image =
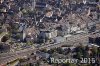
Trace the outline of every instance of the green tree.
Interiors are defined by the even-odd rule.
[[[81,54],[82,55],[79,51],[78,53],[77,51],[76,58],[81,58]]]
[[[97,51],[98,53],[97,47],[92,47],[92,52],[93,56],[97,56]]]
[[[27,41],[27,45],[30,45],[28,46],[33,45],[33,42],[31,41]]]
[[[100,46],[99,48],[98,46],[97,51],[98,57],[100,54]]]
[[[64,53],[63,52],[62,48],[58,47],[60,48],[57,48],[57,52],[60,54]]]

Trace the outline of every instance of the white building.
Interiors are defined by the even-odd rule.
[[[57,30],[54,30],[50,31],[41,31],[40,35],[41,37],[50,39],[56,37],[57,35]]]

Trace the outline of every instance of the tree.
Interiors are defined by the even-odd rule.
[[[41,51],[46,53],[47,51],[47,49],[45,48],[41,50]]]
[[[68,63],[66,63],[61,66],[76,66],[76,64]]]
[[[79,52],[77,52],[76,57],[76,58],[80,59],[82,54]]]
[[[48,50],[48,52],[49,54],[53,54],[55,50],[53,49],[52,49]]]
[[[62,48],[58,47],[60,48],[57,48],[57,52],[60,54],[64,53],[63,52]]]
[[[100,54],[100,46],[99,48],[98,46],[97,51],[98,57]]]
[[[38,61],[35,66],[40,66],[40,63]]]
[[[70,63],[66,63],[61,66],[70,66]]]
[[[27,41],[27,45],[30,45],[28,46],[33,45],[33,42],[31,41]]]
[[[93,56],[97,56],[97,48],[93,46],[92,48],[92,52]]]

